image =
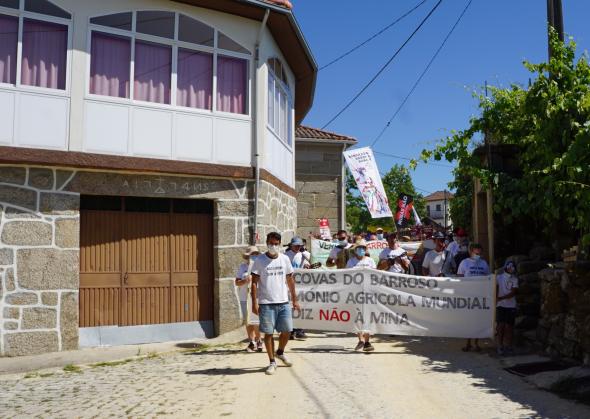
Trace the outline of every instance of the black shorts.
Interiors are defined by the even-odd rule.
[[[516,308],[496,307],[496,323],[502,323],[514,326],[515,322],[516,312]]]

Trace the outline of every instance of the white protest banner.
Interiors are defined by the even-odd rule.
[[[324,268],[330,252],[337,245],[336,243],[315,239],[311,239],[311,264],[320,262]],[[388,247],[387,240],[382,240],[378,241],[367,241],[367,249],[371,258],[378,264],[379,260],[379,256],[383,249]],[[410,259],[414,255],[420,246],[421,242],[399,242],[400,246],[407,252]]]
[[[352,175],[372,217],[373,218],[393,217],[389,204],[372,150],[368,147],[349,150],[342,152],[345,158]]]
[[[345,269],[336,271],[318,270],[296,270],[294,276],[298,298],[302,310],[293,313],[295,327],[311,330],[352,332],[367,331],[373,334],[394,334],[399,335],[468,338],[488,338],[493,336],[494,291],[495,283],[493,276],[462,278],[423,277],[399,274],[369,269]]]

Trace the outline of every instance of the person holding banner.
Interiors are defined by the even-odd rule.
[[[346,251],[352,247],[348,241],[348,236],[346,230],[338,230],[337,235],[338,245],[331,250],[326,263],[326,267],[334,267],[334,266],[338,269],[343,269],[346,265],[348,261],[348,251]]]
[[[273,335],[275,330],[279,333],[279,343],[276,357],[280,359],[285,366],[292,366],[292,362],[286,357],[284,351],[289,340],[290,333],[293,329],[292,310],[300,310],[297,298],[293,276],[294,270],[288,257],[280,253],[281,245],[281,235],[275,231],[267,234],[266,243],[268,250],[265,254],[259,256],[254,263],[252,270],[252,286],[251,293],[253,313],[260,316],[260,331],[265,334],[264,341],[270,363],[265,372],[268,375],[273,375],[277,368]],[[289,301],[289,294],[291,298],[291,305]]]
[[[346,269],[356,269],[367,268],[376,269],[376,265],[374,260],[371,257],[367,256],[367,244],[365,240],[361,239],[353,245],[352,250],[353,255],[346,265]],[[358,333],[358,342],[355,348],[355,351],[360,351],[361,349],[365,352],[370,352],[374,350],[374,348],[370,342],[370,333],[362,331]]]
[[[304,244],[303,240],[299,237],[295,236],[291,240],[288,246],[288,250],[284,254],[290,259],[293,269],[306,269],[310,267],[309,259],[306,259],[302,251],[301,250]],[[296,329],[294,328],[290,336],[290,340],[301,339],[305,339],[308,338],[303,329]]]
[[[489,275],[489,267],[486,261],[481,258],[482,246],[476,243],[473,243],[469,245],[470,257],[462,261],[457,272],[458,276],[463,277],[477,277]],[[472,350],[471,339],[467,339],[466,345],[461,349],[465,352]],[[473,348],[477,353],[481,350],[478,339],[474,339],[474,344]]]
[[[451,275],[455,273],[455,268],[453,259],[445,248],[445,238],[444,234],[440,232],[437,232],[433,234],[432,238],[435,244],[435,249],[428,251],[425,256],[422,265],[423,276],[431,276],[435,277],[440,276]]]
[[[256,246],[250,246],[242,256],[245,261],[239,267],[236,275],[235,284],[238,288],[238,294],[242,313],[246,326],[246,331],[249,343],[246,349],[250,353],[258,351],[262,353],[262,345],[259,327],[259,321],[258,316],[249,313],[248,304],[247,302],[250,289],[251,279],[251,269],[256,258],[260,253]]]
[[[515,298],[518,290],[518,279],[516,275],[516,266],[512,260],[508,260],[505,264],[503,273],[497,277],[497,303],[496,308],[497,338],[497,353],[501,355],[512,353],[512,345],[513,329],[515,321],[517,303]]]
[[[410,261],[405,250],[399,246],[397,239],[397,233],[392,232],[388,235],[387,240],[389,247],[384,249],[379,255],[379,261],[376,269],[397,273],[408,273],[411,265]]]

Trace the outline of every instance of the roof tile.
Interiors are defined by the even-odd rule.
[[[296,128],[296,138],[307,139],[313,139],[330,140],[346,142],[352,142],[356,143],[358,141],[352,137],[346,136],[332,132],[310,127],[301,125]]]

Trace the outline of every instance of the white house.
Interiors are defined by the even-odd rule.
[[[0,355],[18,355],[73,349],[80,346],[155,341],[217,334],[237,327],[241,322],[232,279],[244,247],[274,229],[289,238],[296,230],[294,127],[307,113],[313,101],[317,66],[286,0],[0,0],[0,273],[4,292],[0,293]]]
[[[426,203],[426,208],[427,216],[441,226],[447,228],[452,227],[452,221],[450,215],[450,204],[454,195],[447,191],[437,191],[425,197]]]

